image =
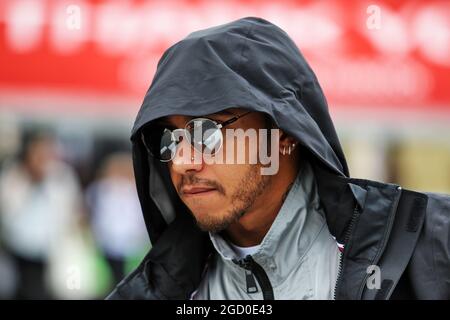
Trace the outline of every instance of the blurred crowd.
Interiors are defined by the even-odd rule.
[[[82,299],[103,298],[110,289],[137,265],[150,246],[136,191],[130,150],[126,141],[99,141],[89,158],[82,162],[70,161],[70,150],[77,145],[63,145],[51,129],[35,126],[22,129],[14,151],[0,157],[0,299]]]

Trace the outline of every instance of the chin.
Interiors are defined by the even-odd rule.
[[[195,216],[204,217],[211,214],[211,217],[219,217],[224,215],[228,211],[224,210],[225,205],[217,201],[205,199],[200,200],[202,201],[189,201],[189,200],[184,202],[194,215]]]
[[[193,215],[196,221],[198,226],[204,231],[213,232],[218,232],[223,230],[227,228],[230,223],[230,221],[229,221],[231,217],[227,217],[219,214],[213,215],[212,215],[207,212],[203,212],[201,213],[193,213]],[[211,212],[215,212],[213,211],[208,211]]]
[[[200,222],[214,221],[220,221],[223,219],[220,219],[221,215],[216,213],[217,211],[213,209],[202,208],[200,211],[197,207],[197,210],[191,210],[192,213],[196,220]]]

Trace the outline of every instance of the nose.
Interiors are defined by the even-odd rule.
[[[202,157],[202,153],[195,149],[186,138],[183,138],[177,147],[176,154],[172,160],[172,164],[171,166],[172,170],[179,174],[185,174],[189,171],[201,171],[204,165]]]

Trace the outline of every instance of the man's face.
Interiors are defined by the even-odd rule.
[[[260,203],[264,193],[270,185],[272,176],[260,174],[261,164],[249,164],[248,158],[255,155],[250,153],[258,153],[258,147],[250,149],[248,139],[245,144],[234,143],[234,154],[236,158],[239,153],[244,153],[246,161],[242,164],[232,163],[219,163],[208,164],[203,161],[193,161],[186,159],[178,152],[174,159],[168,163],[168,167],[172,181],[181,199],[190,210],[195,218],[200,228],[205,231],[218,232],[227,228],[230,224],[239,220],[247,210]],[[225,129],[266,129],[266,123],[261,113],[253,112],[229,125]],[[171,116],[160,119],[159,123],[174,128],[183,128],[192,117],[182,116]],[[205,116],[220,123],[229,119],[236,115],[240,115],[246,113],[243,109],[233,108],[220,113]],[[225,155],[227,142],[225,132],[222,128],[224,139],[222,147]],[[191,148],[187,141],[183,141],[187,147]],[[197,151],[192,147],[192,154]],[[181,161],[178,157],[183,158]]]

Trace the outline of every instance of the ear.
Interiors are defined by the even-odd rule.
[[[297,140],[280,129],[280,139],[279,143],[280,149],[280,153],[283,155],[291,155],[291,154],[297,145]]]

